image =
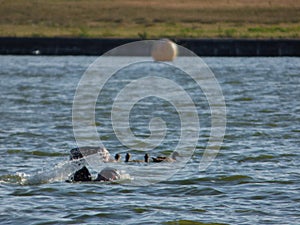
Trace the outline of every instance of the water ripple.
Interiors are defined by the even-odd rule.
[[[96,58],[92,57],[52,57],[0,56],[1,91],[0,130],[0,158],[1,224],[202,224],[300,224],[300,173],[299,134],[300,110],[299,97],[300,57],[258,58],[206,58],[205,60],[214,72],[222,88],[226,102],[228,123],[223,145],[216,159],[205,172],[199,172],[198,167],[210,134],[210,113],[205,96],[196,89],[194,83],[186,82],[186,88],[199,108],[201,129],[199,135],[199,142],[192,158],[182,170],[166,181],[143,187],[137,187],[115,183],[66,183],[65,179],[76,170],[69,163],[68,158],[69,150],[76,146],[72,129],[72,103],[77,85],[86,68]],[[138,149],[127,149],[117,140],[110,123],[111,103],[121,87],[130,82],[130,78],[119,73],[106,88],[102,99],[97,102],[96,121],[99,135],[112,154],[131,152],[136,159],[142,155]],[[137,116],[133,117],[133,131],[142,138],[150,134],[144,123],[151,108],[159,116],[164,116],[171,126],[168,132],[170,142],[163,143],[162,147],[152,154],[168,154],[172,152],[180,133],[177,129],[176,113],[168,103],[162,102],[156,107],[148,100],[133,109]],[[165,74],[166,77],[175,78],[170,74]]]

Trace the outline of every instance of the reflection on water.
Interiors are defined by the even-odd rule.
[[[172,224],[176,221],[181,224],[188,224],[188,221],[207,223],[234,224],[295,224],[300,222],[299,199],[299,138],[300,106],[299,102],[300,58],[204,58],[220,82],[226,102],[227,112],[227,128],[223,146],[215,161],[206,171],[198,172],[198,166],[210,134],[210,111],[205,96],[192,81],[183,82],[191,97],[196,104],[200,117],[200,136],[195,152],[185,167],[168,180],[144,187],[138,187],[116,183],[71,184],[63,182],[75,168],[69,162],[69,150],[75,146],[72,125],[72,103],[77,85],[83,73],[95,58],[91,57],[50,57],[0,56],[0,85],[1,99],[0,122],[1,163],[0,174],[1,204],[2,211],[0,218],[3,224],[35,223],[60,224],[80,223],[93,224],[142,224],[159,223]],[[176,146],[178,138],[178,116],[173,106],[167,102],[153,98],[148,98],[135,105],[130,119],[133,133],[142,138],[150,136],[149,123],[151,118],[159,116],[165,120],[168,127],[165,140],[151,155],[169,155]],[[130,152],[134,159],[142,159],[144,154],[139,148],[129,149],[121,144],[114,133],[110,121],[110,112],[111,102],[120,90],[120,85],[130,81],[129,77],[123,79],[118,73],[105,88],[105,93],[98,99],[96,109],[96,125],[102,141],[112,154],[121,153],[123,161],[126,152]],[[139,176],[151,180],[152,171],[147,173],[148,165],[128,165],[125,173],[129,173],[133,182],[139,182]],[[186,81],[181,76],[174,76],[175,81]],[[98,172],[92,169],[93,177]],[[125,163],[120,162],[121,170]],[[144,169],[139,174],[139,167]]]

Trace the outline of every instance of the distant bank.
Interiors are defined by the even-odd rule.
[[[80,38],[22,38],[0,37],[0,55],[91,55],[98,56],[118,46],[131,42],[141,40],[139,39],[126,39],[106,38],[102,39]],[[176,39],[175,42],[187,48],[200,56],[300,56],[300,39]]]

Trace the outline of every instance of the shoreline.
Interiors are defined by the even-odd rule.
[[[0,37],[0,55],[55,55],[59,56],[66,55],[80,55],[99,56],[116,47],[130,42],[142,40],[137,38],[57,38],[32,38],[26,37],[22,38],[18,37]],[[172,41],[187,48],[200,56],[283,56],[300,56],[300,39],[239,39],[229,38],[223,39],[219,38],[205,39],[179,38]]]

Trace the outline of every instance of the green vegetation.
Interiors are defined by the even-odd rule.
[[[54,0],[50,1],[36,0],[0,0],[0,36],[35,37],[131,37],[143,39],[165,37],[175,38],[182,37],[202,38],[223,37],[246,38],[300,38],[300,0],[271,0],[267,1],[255,0],[250,1],[240,0],[217,0],[213,1],[205,0],[189,0],[185,1],[179,0],[166,1],[154,0],[143,1],[135,0]]]

